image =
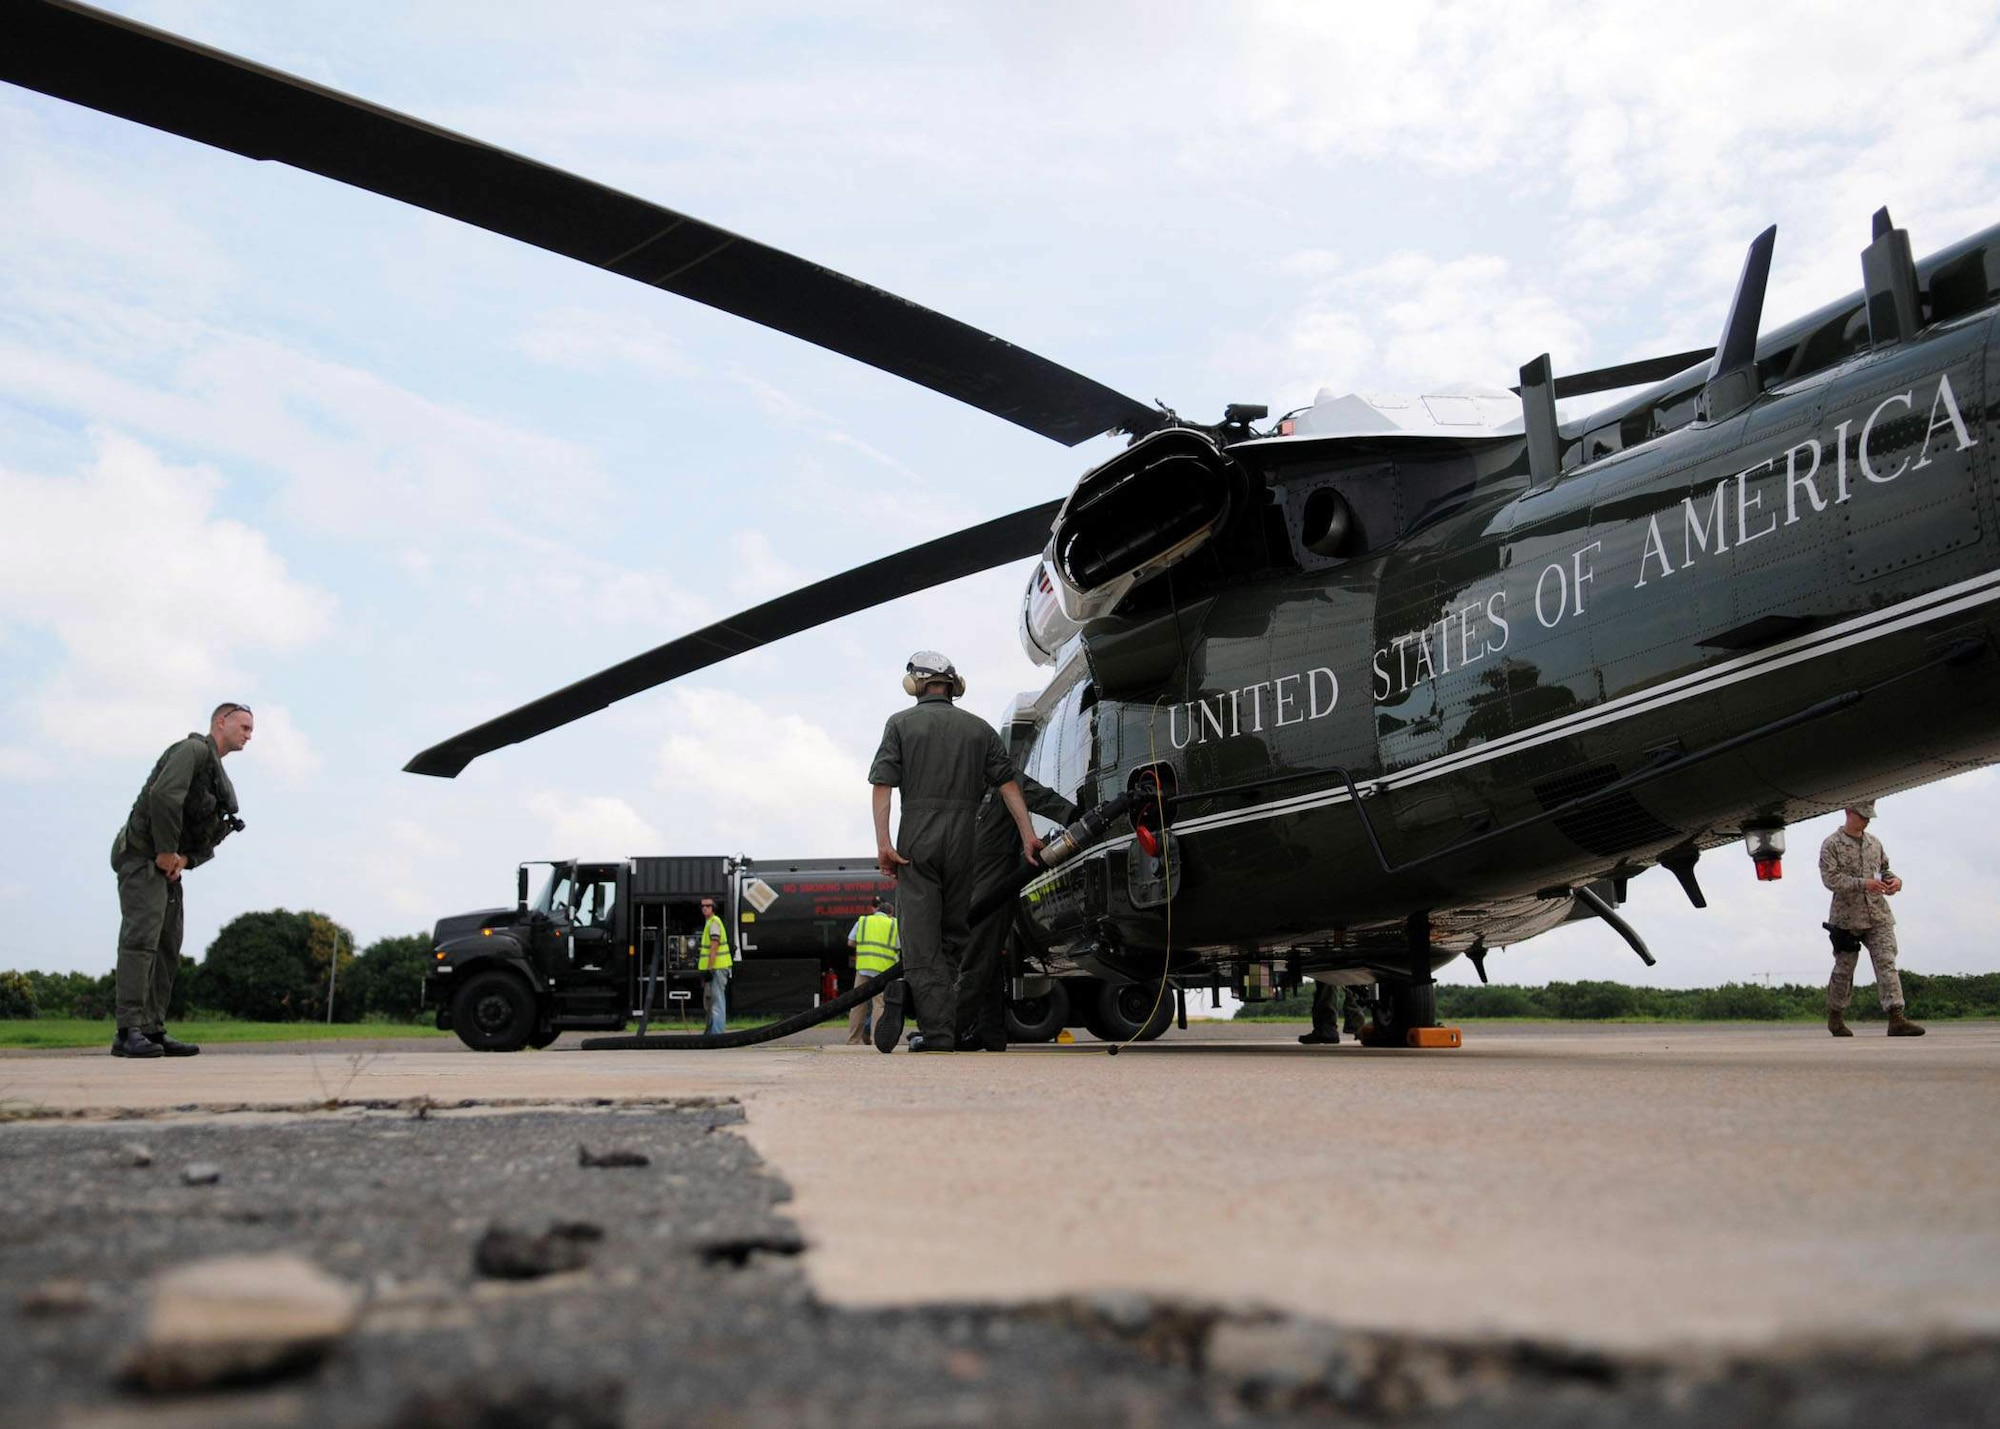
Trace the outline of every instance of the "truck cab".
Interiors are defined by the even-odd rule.
[[[867,859],[777,860],[759,870],[749,859],[714,856],[668,856],[609,861],[541,860],[520,864],[515,905],[445,917],[435,924],[432,961],[424,982],[424,1006],[435,1009],[436,1023],[476,1050],[505,1051],[548,1046],[564,1031],[622,1031],[632,1022],[668,1021],[676,1030],[699,1030],[703,1006],[699,953],[703,898],[714,899],[733,949],[731,1007],[750,1016],[807,1009],[847,977],[846,931],[878,888],[893,887]]]
[[[424,1004],[435,1008],[438,1027],[455,1031],[475,1050],[507,1051],[548,1045],[566,1028],[623,1029],[631,1006],[630,865],[553,860],[519,865],[516,907],[483,910],[439,919],[433,933],[433,961],[425,978]],[[546,868],[538,892],[529,897],[530,881],[536,867]]]

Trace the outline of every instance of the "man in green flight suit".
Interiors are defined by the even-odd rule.
[[[947,656],[922,650],[907,662],[903,685],[917,704],[890,716],[868,776],[880,871],[898,881],[897,906],[904,978],[888,991],[882,1016],[876,1020],[875,1045],[890,1051],[902,1034],[905,992],[914,999],[920,1035],[912,1050],[955,1051],[956,983],[966,941],[976,867],[975,817],[986,790],[997,788],[1030,861],[1038,856],[1042,843],[1034,832],[1012,762],[997,733],[985,721],[953,705],[966,686]],[[901,789],[902,820],[893,843],[889,831],[891,788]]]
[[[1012,899],[971,927],[960,969],[956,1031],[960,1050],[1006,1051],[1003,948],[1016,920],[1016,901]],[[990,789],[983,797],[976,816],[975,880],[971,903],[978,904],[1021,867],[1021,855],[1001,799]],[[1076,805],[1023,772],[1016,776],[1028,811],[1065,827],[1079,817]]]
[[[220,841],[243,827],[232,782],[222,767],[221,758],[245,747],[254,733],[252,711],[237,703],[223,703],[213,711],[207,735],[193,732],[161,754],[112,846],[111,863],[118,880],[121,917],[116,973],[114,1056],[141,1058],[197,1055],[199,1048],[166,1035],[164,1021],[179,963],[183,926],[182,873],[211,860]]]

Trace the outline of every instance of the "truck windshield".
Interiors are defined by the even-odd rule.
[[[574,867],[569,865],[555,865],[530,906],[535,911],[552,917],[568,918],[574,902]]]

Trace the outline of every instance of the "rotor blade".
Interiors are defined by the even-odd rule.
[[[476,757],[560,727],[625,698],[777,640],[915,592],[1042,552],[1062,501],[1044,503],[905,550],[800,589],[615,665],[425,750],[405,765],[406,772],[453,778]]]
[[[66,0],[7,0],[0,79],[255,159],[274,160],[460,220],[718,308],[879,368],[1071,446],[1115,427],[1140,433],[1160,424],[1160,412],[1024,349],[839,273],[610,188],[188,40]]]
[[[1676,354],[1672,354],[1555,378],[1553,384],[1553,396],[1558,399],[1660,382],[1712,357],[1715,349],[1705,348]],[[1510,389],[1518,394],[1520,387]]]

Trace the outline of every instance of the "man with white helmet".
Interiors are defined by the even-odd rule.
[[[920,1035],[914,1050],[954,1051],[958,965],[968,936],[977,846],[974,820],[986,790],[997,789],[1018,831],[1025,856],[1033,861],[1040,849],[1012,762],[995,729],[953,703],[967,688],[950,659],[935,651],[919,651],[908,660],[903,685],[917,703],[889,717],[869,774],[880,871],[898,880],[898,919],[904,980],[890,990],[875,1029],[876,1047],[888,1051],[900,1036],[904,1019],[904,987],[914,1000]],[[890,840],[890,789],[901,790],[902,815],[896,838]]]

